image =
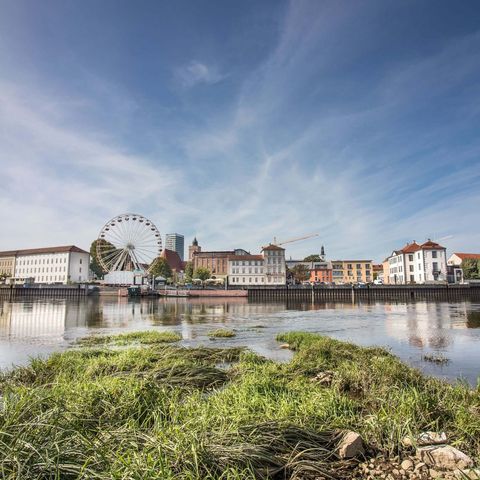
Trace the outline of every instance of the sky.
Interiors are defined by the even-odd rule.
[[[365,1],[319,0],[271,1],[197,0],[193,1],[57,0],[0,0],[0,250],[72,244],[87,249],[108,219],[125,212],[140,213],[153,221],[161,233],[184,233],[187,246],[195,235],[204,250],[243,248],[257,254],[261,245],[315,233],[319,236],[285,245],[287,257],[299,258],[325,247],[328,258],[371,259],[377,262],[408,241],[440,240],[449,252],[480,252],[480,4],[476,1]]]

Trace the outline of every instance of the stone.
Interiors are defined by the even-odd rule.
[[[434,469],[429,469],[429,473],[430,477],[434,479],[440,477],[441,475],[441,473]]]
[[[402,440],[403,445],[411,447],[446,444],[448,440],[445,432],[440,432],[440,433],[428,431],[422,433],[416,437],[405,436]]]
[[[358,433],[351,431],[347,431],[344,435],[338,446],[337,452],[339,457],[343,459],[357,457],[365,452],[362,438]]]
[[[291,346],[287,343],[283,344],[282,343],[279,347],[279,348],[284,349],[289,349],[290,347]]]
[[[333,372],[329,371],[324,371],[326,372],[320,372],[311,380],[319,384],[325,386],[330,386],[332,382],[334,374]]]
[[[401,464],[401,468],[406,471],[411,470],[414,468],[414,463],[409,459],[404,459]]]
[[[417,456],[426,464],[433,467],[449,470],[460,469],[465,469],[473,466],[473,460],[468,456],[459,450],[451,446],[447,445],[445,446],[432,446],[422,447],[417,449]]]

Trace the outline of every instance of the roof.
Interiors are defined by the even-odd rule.
[[[355,259],[357,260],[353,259],[355,260],[334,260],[330,261],[333,263],[342,262],[354,263],[356,262],[371,263],[372,261],[373,260],[369,260]]]
[[[228,257],[228,260],[264,260],[264,257],[261,255],[232,255]]]
[[[411,244],[407,243],[405,247],[403,247],[400,251],[400,253],[413,253],[418,251],[421,250],[421,246],[419,245],[414,241]]]
[[[71,245],[69,246],[47,247],[43,248],[29,249],[18,250],[8,251],[4,251],[0,252],[1,257],[9,256],[32,255],[38,254],[61,253],[65,253],[72,252],[89,254],[90,253],[75,246]]]
[[[192,253],[193,256],[198,257],[207,257],[226,256],[233,255],[236,253],[232,250],[228,250],[230,251],[197,251]]]
[[[165,259],[170,268],[178,272],[184,270],[184,263],[181,259],[177,252],[168,249],[164,249],[162,252],[161,257]]]
[[[284,248],[277,246],[279,245],[270,244],[267,246],[262,248],[262,251],[267,250],[285,250]]]
[[[428,239],[427,242],[423,243],[421,246],[422,249],[425,249],[430,250],[428,249],[434,250],[443,249],[441,250],[446,250],[446,248],[435,242]]]
[[[452,255],[455,255],[461,259],[461,260],[468,259],[473,259],[480,260],[480,254],[468,253],[455,253]]]

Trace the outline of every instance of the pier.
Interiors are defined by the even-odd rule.
[[[91,289],[84,285],[79,285],[71,286],[65,285],[38,287],[25,287],[21,285],[8,285],[6,286],[0,286],[0,299],[3,300],[31,299],[44,298],[79,298],[86,297],[90,294],[94,293],[95,290]]]
[[[363,287],[353,286],[302,286],[268,287],[249,287],[248,292],[248,298],[257,301],[282,300],[293,300],[313,302],[320,301],[342,301],[347,302],[359,300],[399,300],[403,301],[420,300],[443,301],[457,301],[469,299],[480,299],[480,285],[383,285],[381,286],[367,286]]]

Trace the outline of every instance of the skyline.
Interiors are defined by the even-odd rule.
[[[316,232],[320,237],[287,246],[286,258],[316,253],[325,245],[328,258],[368,258],[378,262],[407,242],[454,236],[443,242],[449,253],[479,250],[480,228],[477,206],[480,200],[479,78],[480,8],[475,2],[463,2],[452,10],[450,2],[261,2],[177,2],[173,4],[143,1],[140,8],[131,2],[5,1],[0,6],[0,123],[2,187],[0,191],[1,250],[72,244],[87,249],[110,217],[131,211],[149,217],[162,233],[181,232],[188,247],[195,235],[205,250],[240,248],[255,252],[276,237],[281,240]]]

